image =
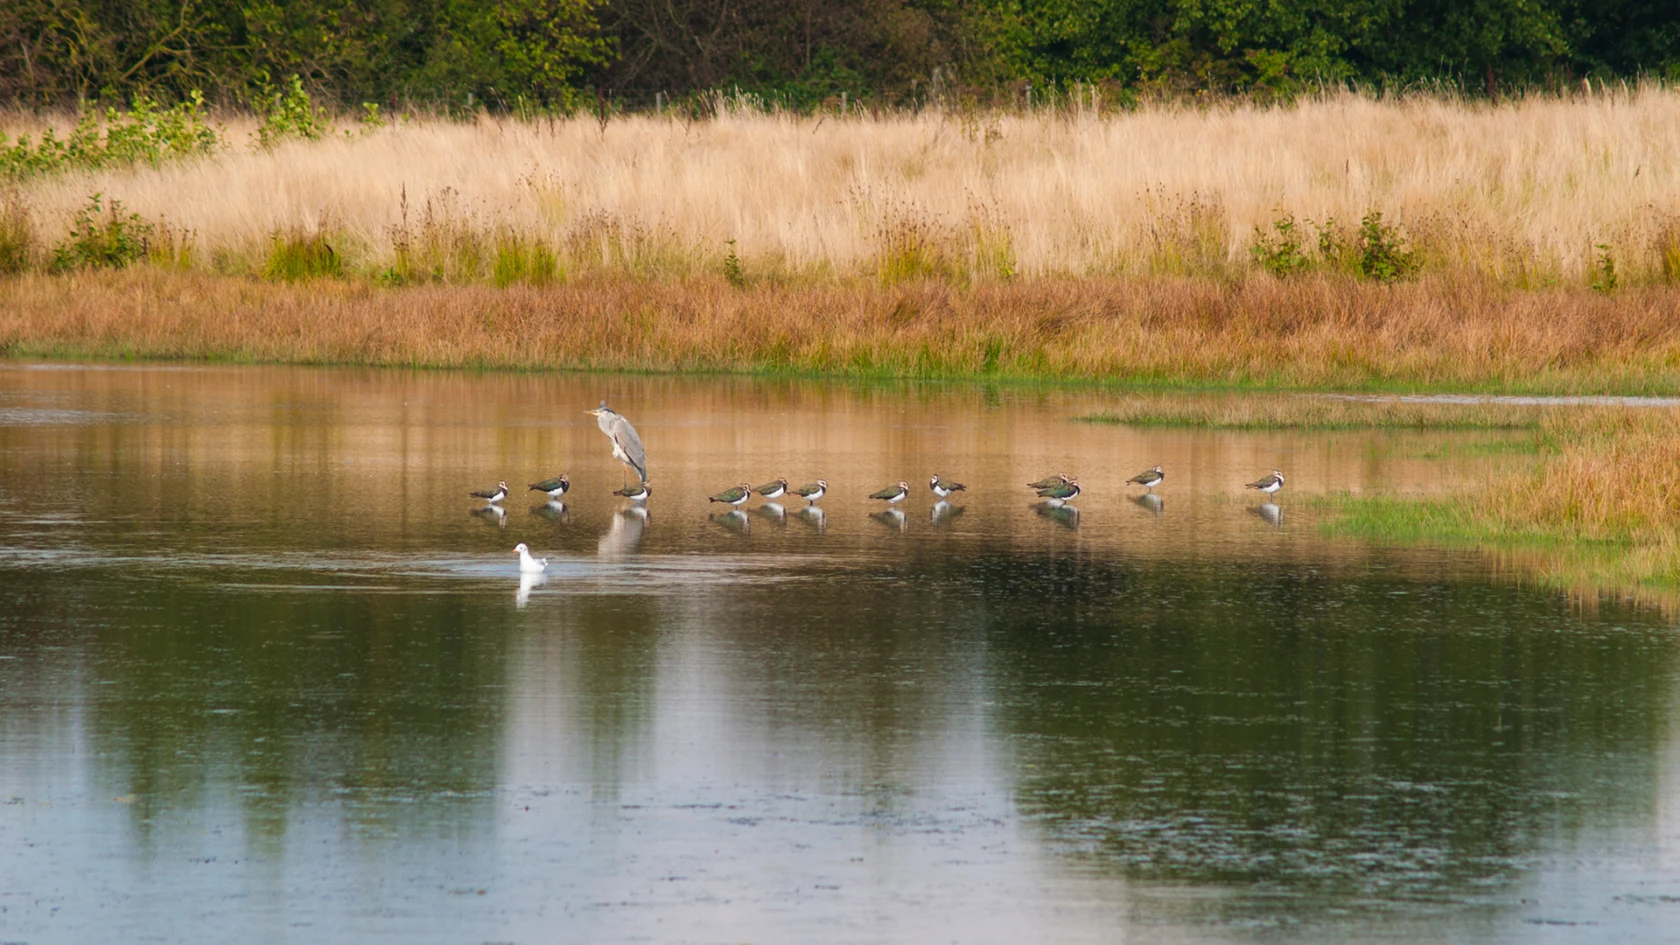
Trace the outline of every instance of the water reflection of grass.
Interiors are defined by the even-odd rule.
[[[1663,601],[1680,592],[1680,411],[1602,411],[1553,415],[1542,422],[1536,441],[1538,459],[1522,468],[1493,473],[1461,495],[1434,497],[1341,494],[1321,500],[1335,513],[1327,527],[1333,532],[1388,542],[1424,542],[1469,545],[1487,549],[1547,584],[1584,592],[1631,588],[1655,591]]]
[[[1557,411],[1555,407],[1501,403],[1424,403],[1395,400],[1368,400],[1306,395],[1284,396],[1253,396],[1139,395],[1077,419],[1098,424],[1238,430],[1295,429],[1318,430],[1344,430],[1386,428],[1446,430],[1536,430]]]

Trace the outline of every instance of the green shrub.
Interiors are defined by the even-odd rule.
[[[743,288],[747,284],[740,259],[736,251],[736,241],[732,239],[727,241],[728,250],[723,262],[723,273],[726,280],[733,286],[737,288]]]
[[[1254,231],[1255,241],[1249,250],[1255,262],[1272,275],[1283,278],[1310,268],[1312,261],[1303,250],[1299,226],[1292,215],[1285,213],[1273,221],[1271,234],[1264,233],[1258,226]],[[1321,232],[1321,244],[1324,236]]]
[[[1361,277],[1384,283],[1390,283],[1413,276],[1419,268],[1418,256],[1398,228],[1384,222],[1381,212],[1372,210],[1362,219],[1355,247],[1356,254],[1355,261],[1356,270]]]
[[[90,199],[88,206],[77,212],[66,240],[54,247],[51,269],[56,272],[87,268],[123,268],[145,256],[154,230],[153,225],[143,221],[138,214],[124,215],[122,203],[112,199],[108,209],[102,207],[102,194],[95,194]]]
[[[1591,289],[1602,294],[1610,294],[1619,287],[1619,279],[1611,247],[1606,243],[1594,244],[1598,252],[1593,269],[1593,275],[1589,285]]]
[[[44,131],[36,144],[25,134],[12,141],[0,134],[0,176],[17,179],[75,169],[90,169],[146,163],[157,165],[170,160],[213,153],[223,144],[219,132],[204,119],[202,95],[195,90],[187,100],[165,109],[148,96],[136,96],[128,113],[108,107],[102,119],[93,111],[85,111],[68,137],[60,141],[54,128]]]
[[[272,236],[269,251],[261,271],[264,278],[284,281],[299,281],[324,277],[340,277],[343,273],[342,259],[322,232],[305,233],[294,231],[287,233],[277,233]]]
[[[22,198],[15,190],[0,195],[0,275],[20,273],[30,267],[34,260],[36,235],[27,207]]]
[[[297,74],[290,76],[284,89],[275,89],[267,84],[267,75],[263,74],[262,91],[254,106],[263,121],[257,132],[258,144],[265,150],[288,138],[317,140],[330,130],[330,120],[324,109],[317,109]]]

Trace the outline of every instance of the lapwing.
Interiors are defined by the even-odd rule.
[[[1064,482],[1045,488],[1039,489],[1037,493],[1039,497],[1045,500],[1044,504],[1048,506],[1060,506],[1078,496],[1081,491],[1077,478],[1071,478]]]
[[[514,551],[519,557],[519,565],[522,573],[540,573],[546,570],[548,563],[548,558],[536,558],[531,555],[528,546],[524,543],[520,543],[515,546]]]
[[[476,490],[468,493],[472,497],[485,500],[487,504],[495,504],[501,502],[508,495],[508,487],[506,481],[500,481],[496,488],[487,490]]]
[[[1048,476],[1034,482],[1028,483],[1026,487],[1036,490],[1051,488],[1069,482],[1071,477],[1064,473],[1059,473],[1052,476]]]
[[[869,498],[883,500],[891,504],[895,504],[902,501],[909,494],[909,488],[907,482],[901,481],[894,486],[870,494]]]
[[[964,513],[966,506],[952,506],[948,501],[940,500],[933,505],[930,510],[930,522],[932,526],[937,527],[950,522]]]
[[[570,488],[569,478],[565,473],[536,483],[529,484],[529,491],[542,491],[548,494],[552,499],[560,499]]]
[[[901,533],[907,530],[907,518],[902,511],[894,507],[888,507],[882,511],[871,513],[870,517],[885,526]]]
[[[738,506],[745,502],[754,493],[751,484],[743,483],[739,485],[709,497],[709,502],[722,502],[734,506]]]
[[[1284,475],[1281,471],[1275,470],[1270,474],[1246,485],[1246,487],[1256,489],[1265,494],[1269,495],[1274,494],[1280,490],[1286,481]]]
[[[805,498],[809,504],[813,504],[822,498],[826,492],[827,486],[826,480],[820,479],[814,482],[805,484],[797,488],[789,490],[792,494]]]
[[[941,499],[957,491],[966,491],[966,486],[960,483],[942,478],[937,473],[930,478],[930,489]]]
[[[651,492],[651,484],[645,481],[634,485],[627,485],[619,490],[614,490],[612,494],[626,498],[633,502],[646,502]]]
[[[1127,482],[1141,485],[1150,491],[1164,480],[1164,473],[1161,465],[1155,465],[1151,469],[1131,478]]]
[[[716,514],[711,514],[707,517],[713,522],[728,530],[744,536],[750,532],[750,521],[746,513],[735,507],[726,513]]]
[[[756,487],[754,491],[766,499],[774,500],[786,494],[788,487],[788,481],[784,478],[778,478],[772,481]]]

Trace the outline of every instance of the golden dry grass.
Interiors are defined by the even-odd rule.
[[[538,241],[558,256],[559,278],[603,270],[649,279],[718,271],[733,247],[748,278],[814,280],[935,276],[966,282],[1022,276],[1208,273],[1248,265],[1247,245],[1282,210],[1311,221],[1352,224],[1373,208],[1404,224],[1432,270],[1474,273],[1509,285],[1585,284],[1602,244],[1610,247],[1625,281],[1658,281],[1680,277],[1680,92],[1652,87],[1575,98],[1533,97],[1490,106],[1427,98],[1382,101],[1345,93],[1286,106],[1152,107],[1133,112],[958,115],[938,112],[855,119],[726,111],[706,122],[651,117],[523,123],[486,117],[467,125],[428,120],[261,152],[250,145],[251,121],[232,121],[229,148],[215,158],[169,166],[81,173],[28,183],[23,190],[45,246],[61,237],[73,212],[95,191],[194,235],[197,265],[258,272],[274,234],[326,234],[358,272],[391,268],[404,251],[450,257],[422,274],[462,280],[489,279],[498,233]]]
[[[0,351],[21,355],[228,359],[281,362],[659,370],[790,371],[846,375],[1070,379],[1178,386],[1248,386],[1649,393],[1680,389],[1680,295],[1661,289],[1629,291],[1610,299],[1582,289],[1516,293],[1481,284],[1433,280],[1387,287],[1332,276],[1280,281],[1259,275],[1228,282],[1184,278],[1032,279],[961,289],[934,280],[901,285],[734,287],[718,277],[648,282],[619,279],[587,280],[542,288],[428,285],[389,289],[353,279],[287,283],[140,266],[127,271],[17,277],[0,284]]]

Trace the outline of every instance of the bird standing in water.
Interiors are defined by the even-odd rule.
[[[792,494],[805,498],[809,504],[813,504],[822,498],[826,492],[827,486],[826,480],[820,479],[814,482],[805,484],[797,488],[789,490]]]
[[[759,486],[754,490],[760,495],[767,499],[773,500],[782,496],[788,491],[788,481],[784,478],[779,478]]]
[[[1141,485],[1150,490],[1161,483],[1164,479],[1164,474],[1161,465],[1156,465],[1151,469],[1131,478],[1128,482]]]
[[[1081,491],[1077,478],[1072,478],[1062,483],[1038,490],[1038,496],[1044,499],[1046,505],[1055,506],[1060,506],[1078,496]]]
[[[614,490],[613,494],[621,496],[634,502],[646,502],[651,492],[651,483],[642,482],[636,485],[627,485],[619,490]]]
[[[957,491],[966,491],[966,486],[960,483],[942,478],[937,473],[930,478],[930,489],[941,499]]]
[[[505,481],[500,481],[495,489],[469,491],[469,496],[485,500],[487,504],[493,505],[505,499],[508,493],[508,487]]]
[[[542,491],[548,494],[552,499],[559,499],[570,489],[569,478],[565,473],[561,475],[535,483],[529,485],[529,491]]]
[[[628,420],[608,407],[604,399],[598,407],[586,412],[596,416],[599,428],[612,442],[612,456],[627,467],[624,484],[628,486],[628,471],[633,469],[639,482],[648,480],[645,451],[639,434]]]
[[[1050,488],[1067,483],[1071,479],[1066,473],[1059,473],[1052,476],[1048,476],[1034,482],[1028,483],[1026,487],[1036,490],[1040,490]]]
[[[709,497],[709,502],[722,502],[734,506],[738,506],[745,502],[752,494],[753,490],[750,484],[743,483],[737,486],[713,495]]]
[[[1246,485],[1246,487],[1256,489],[1265,494],[1270,495],[1279,491],[1285,482],[1285,478],[1281,471],[1275,470],[1272,473]]]
[[[909,489],[907,482],[901,481],[897,485],[871,494],[868,498],[883,500],[891,504],[900,502],[907,496]]]

